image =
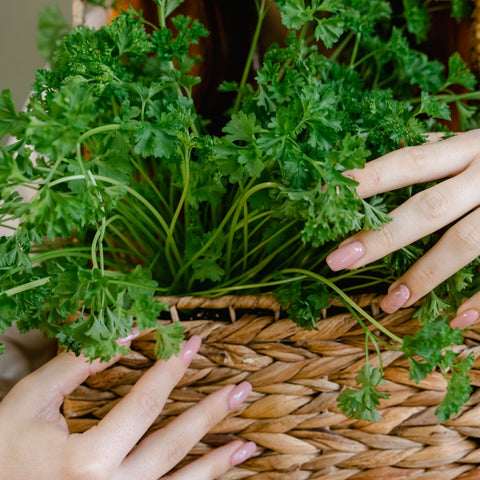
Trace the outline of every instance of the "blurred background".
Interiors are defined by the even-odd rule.
[[[71,0],[1,0],[2,10],[0,17],[0,91],[7,88],[11,89],[17,109],[21,109],[30,91],[30,86],[33,82],[35,70],[44,66],[45,62],[37,51],[38,13],[41,9],[54,3],[58,5],[67,21],[71,22]]]

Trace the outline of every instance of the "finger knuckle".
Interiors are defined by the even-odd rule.
[[[218,424],[220,420],[219,415],[220,417],[221,413],[218,409],[213,410],[211,409],[206,409],[206,410],[203,415],[204,415],[203,421],[204,425],[204,430],[205,432],[209,432],[211,430]]]
[[[395,247],[395,235],[391,228],[390,224],[385,224],[380,230],[373,232],[378,239],[377,245],[383,245],[386,249],[391,250]]]
[[[452,228],[451,234],[453,238],[454,245],[459,247],[464,250],[471,251],[480,251],[480,227],[472,223],[468,222],[456,226]]]
[[[189,448],[191,442],[181,434],[178,434],[174,437],[170,438],[166,445],[166,451],[165,458],[167,458],[171,464],[177,464],[184,456],[188,452]]]
[[[65,475],[64,478],[71,480],[108,480],[108,475],[106,471],[104,459],[98,456],[90,455],[87,459],[83,456],[74,453],[74,454],[69,455],[64,458],[66,467]]]
[[[146,390],[137,392],[137,399],[136,403],[139,414],[144,418],[155,418],[162,409],[163,405],[163,399],[148,390]]]
[[[421,216],[428,219],[434,219],[442,217],[448,212],[449,206],[449,201],[440,191],[431,189],[417,194],[415,200],[417,209]]]
[[[436,284],[435,277],[436,274],[435,269],[425,262],[423,262],[416,265],[412,271],[413,283],[418,286],[420,290],[424,290],[428,291],[432,286]]]
[[[410,146],[402,148],[402,153],[406,156],[410,171],[415,173],[423,171],[429,158],[425,148],[418,148],[418,146]]]

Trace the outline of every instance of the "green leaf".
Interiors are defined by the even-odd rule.
[[[407,24],[407,28],[409,32],[415,35],[417,43],[424,41],[427,37],[430,26],[430,17],[426,3],[420,0],[403,0],[404,14]]]
[[[166,360],[167,359],[174,355],[178,355],[180,351],[180,346],[183,341],[184,337],[183,333],[184,329],[180,322],[175,322],[170,325],[158,325],[155,335],[156,344],[154,350],[157,358]]]
[[[451,119],[451,113],[450,109],[446,103],[437,99],[437,98],[425,92],[422,92],[421,97],[421,104],[418,111],[417,115],[421,114],[425,114],[433,118],[449,120]]]
[[[13,101],[11,91],[8,89],[6,89],[1,92],[0,97],[0,139],[4,137],[5,135],[10,133],[14,134],[15,122],[20,118],[17,115]]]
[[[54,51],[56,50],[59,45],[59,39],[70,30],[71,26],[66,22],[60,9],[57,4],[53,4],[39,11],[38,26],[39,34],[37,40],[38,51],[45,59],[49,61],[52,59]]]
[[[132,314],[135,318],[137,322],[137,327],[142,330],[156,326],[160,313],[168,310],[168,306],[156,299],[154,299],[147,295],[141,295],[136,297],[132,307]]]
[[[475,75],[468,68],[458,52],[456,52],[450,56],[448,64],[448,77],[445,83],[441,90],[444,90],[452,85],[459,85],[463,86],[470,91],[474,90],[477,84],[477,80]]]
[[[444,422],[450,419],[450,417],[459,413],[464,404],[468,402],[472,390],[471,379],[469,373],[474,364],[475,360],[474,356],[471,352],[468,356],[453,365],[450,370],[450,375],[447,376],[447,393],[435,412],[438,416],[440,422]]]
[[[367,421],[379,422],[382,418],[377,409],[381,399],[385,399],[389,398],[390,394],[384,393],[380,393],[376,391],[377,386],[381,385],[386,382],[381,379],[381,372],[370,364],[365,364],[355,378],[357,385],[361,385],[361,389],[355,390],[349,388],[340,393],[337,399],[338,405],[341,411],[350,417]]]
[[[277,299],[287,311],[290,319],[300,326],[308,330],[317,329],[317,323],[322,316],[322,311],[329,306],[330,302],[331,294],[325,286],[320,284],[316,284],[305,287],[298,281],[288,286],[280,288],[274,293]]]
[[[379,196],[373,196],[367,201],[361,199],[365,212],[363,228],[365,230],[371,229],[374,230],[380,230],[387,223],[391,222],[392,218],[387,214],[387,208],[383,199]]]

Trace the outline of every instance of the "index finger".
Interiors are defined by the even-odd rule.
[[[182,347],[178,356],[173,356],[167,361],[159,360],[147,370],[124,398],[92,429],[74,439],[83,445],[84,451],[89,452],[90,458],[98,458],[111,468],[117,467],[145,433],[161,412],[171,391],[183,376],[190,362],[196,354],[201,344],[201,338],[193,335]]]
[[[387,154],[366,164],[365,168],[348,171],[344,174],[360,183],[356,189],[360,197],[365,198],[378,194],[415,184],[445,178],[460,172],[467,168],[480,151],[480,129],[459,134],[446,140],[436,141],[413,147],[405,147]]]
[[[82,355],[76,356],[72,353],[63,352],[17,383],[3,401],[3,407],[13,406],[13,412],[23,415],[27,414],[32,417],[41,413],[52,412],[53,417],[57,417],[65,396],[69,394],[90,376],[107,368],[118,360],[122,355],[118,355],[107,362],[96,360],[91,362]],[[122,346],[127,346],[135,335],[118,341]]]

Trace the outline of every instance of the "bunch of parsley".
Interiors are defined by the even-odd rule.
[[[189,54],[190,46],[209,33],[199,22],[173,13],[182,0],[154,0],[158,7],[158,25],[151,24],[131,8],[98,31],[83,26],[71,31],[53,7],[42,13],[41,51],[50,59],[51,69],[38,70],[26,111],[17,112],[8,89],[0,95],[0,136],[10,135],[15,141],[0,148],[0,224],[13,232],[0,240],[0,332],[15,322],[22,331],[38,328],[70,350],[105,360],[122,350],[114,340],[129,333],[135,321],[139,328],[157,328],[157,355],[164,359],[177,352],[183,335],[180,325],[159,326],[156,319],[167,307],[158,300],[159,295],[217,296],[225,293],[274,292],[297,323],[311,330],[332,296],[340,297],[365,330],[367,363],[356,378],[363,387],[344,391],[338,399],[342,410],[357,418],[378,420],[377,404],[385,395],[374,390],[382,381],[382,372],[368,364],[368,353],[385,347],[401,349],[411,361],[411,377],[418,381],[439,367],[449,381],[448,393],[438,412],[442,420],[458,410],[471,392],[468,374],[473,358],[458,359],[451,346],[462,342],[462,334],[449,328],[444,315],[455,309],[463,294],[478,289],[471,264],[433,293],[418,314],[423,326],[415,336],[402,339],[382,327],[348,297],[356,289],[374,289],[398,276],[436,240],[435,234],[366,268],[333,276],[323,261],[339,240],[360,229],[377,229],[389,220],[387,213],[413,193],[411,188],[363,201],[355,193],[355,182],[341,174],[347,169],[360,168],[368,161],[401,146],[422,144],[426,132],[444,129],[438,121],[450,118],[450,104],[457,104],[464,127],[476,126],[475,79],[457,53],[451,57],[447,68],[414,47],[427,36],[430,15],[423,1],[405,0],[399,13],[385,0],[364,1],[276,0],[289,35],[284,46],[273,45],[264,55],[253,84],[248,83],[262,25],[271,2],[255,0],[259,17],[242,79],[237,83],[223,83],[221,91],[235,93],[221,137],[208,131],[209,119],[201,117],[195,109],[192,90],[201,80],[189,73],[198,59]],[[443,2],[458,17],[467,15],[467,1]],[[466,93],[453,93],[452,86],[462,86]],[[175,34],[166,26],[169,15]],[[369,329],[364,321],[371,321],[377,329]]]

